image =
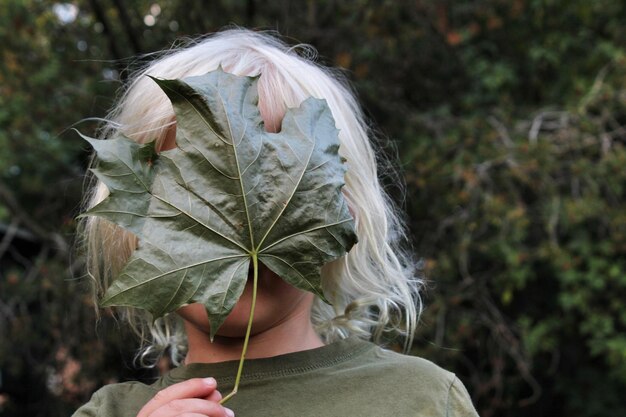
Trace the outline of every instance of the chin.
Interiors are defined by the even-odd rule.
[[[262,266],[260,270],[258,288],[251,334],[255,335],[263,332],[279,324],[292,315],[297,314],[309,313],[314,298],[313,294],[298,289],[287,283],[268,269]],[[244,338],[247,329],[252,301],[252,283],[249,279],[239,300],[218,331],[216,335],[231,338]],[[176,312],[187,324],[209,335],[210,327],[204,306],[196,303],[181,308]]]
[[[215,335],[230,338],[244,338],[246,333],[249,320],[251,301],[244,294]],[[261,333],[274,326],[282,320],[284,313],[278,304],[268,306],[257,297],[257,301],[254,314],[251,335]],[[176,312],[186,323],[186,325],[191,325],[195,329],[207,334],[207,338],[210,333],[210,326],[204,306],[202,304],[194,303],[181,308]]]

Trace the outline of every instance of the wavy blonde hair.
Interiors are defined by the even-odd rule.
[[[302,45],[291,47],[272,35],[241,29],[230,29],[192,41],[183,47],[165,52],[144,68],[132,75],[117,104],[104,121],[98,137],[106,139],[122,134],[141,143],[156,140],[158,150],[176,125],[172,107],[164,92],[147,75],[170,79],[201,75],[221,67],[227,72],[239,75],[258,76],[259,107],[267,130],[278,131],[287,108],[296,107],[309,96],[326,99],[339,130],[340,152],[349,161],[343,191],[355,220],[358,242],[346,256],[328,264],[322,269],[322,287],[332,306],[316,299],[312,312],[312,321],[317,331],[326,343],[355,334],[379,344],[399,334],[405,337],[405,349],[410,346],[422,306],[419,294],[422,282],[417,275],[416,261],[399,245],[406,240],[405,229],[398,212],[381,186],[378,178],[376,158],[371,141],[373,135],[365,122],[361,109],[347,82],[339,72],[314,63],[315,52],[311,47]],[[81,233],[86,250],[88,275],[94,279],[94,297],[99,298],[124,266],[136,245],[136,236],[107,221],[96,217],[89,217],[81,225]],[[122,316],[140,336],[143,343],[142,359],[157,356],[168,350],[175,364],[185,354],[186,342],[183,327],[175,314],[153,322],[144,310],[120,309]],[[94,178],[90,192],[86,195],[85,206],[90,207],[103,200],[108,194],[107,187]]]

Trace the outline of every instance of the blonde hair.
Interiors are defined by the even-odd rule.
[[[204,74],[221,66],[225,71],[237,75],[260,76],[258,82],[259,106],[267,130],[277,131],[287,108],[296,107],[309,96],[326,99],[339,130],[340,152],[349,161],[343,191],[355,220],[358,242],[346,256],[328,264],[322,269],[322,287],[332,306],[316,299],[312,312],[312,321],[317,331],[326,343],[355,334],[380,344],[399,334],[405,337],[405,349],[410,346],[422,306],[419,294],[422,282],[417,275],[416,261],[399,244],[406,239],[405,229],[396,210],[379,182],[375,155],[370,139],[371,134],[349,85],[340,74],[313,62],[314,52],[309,46],[290,47],[272,35],[241,29],[230,29],[193,41],[182,48],[169,51],[133,75],[117,104],[105,120],[99,136],[102,140],[123,134],[141,143],[156,140],[159,149],[175,122],[170,102],[154,81],[145,75],[172,79]],[[94,296],[101,296],[111,281],[120,271],[136,246],[136,237],[119,227],[97,217],[89,217],[82,225],[89,273],[95,284]],[[175,314],[153,322],[146,312],[122,308],[122,315],[144,341],[143,357],[159,355],[167,349],[176,363],[185,350],[184,331]],[[92,191],[86,198],[86,206],[90,208],[108,195],[107,187],[95,179]]]

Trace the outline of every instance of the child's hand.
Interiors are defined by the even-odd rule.
[[[215,417],[234,417],[234,412],[218,404],[222,397],[220,393],[216,388],[217,384],[214,378],[195,378],[172,385],[158,392],[140,411],[137,417],[172,417],[181,415]]]

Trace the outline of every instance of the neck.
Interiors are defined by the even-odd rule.
[[[246,358],[250,359],[271,357],[284,354],[317,348],[325,345],[313,329],[308,312],[302,312],[297,315],[275,325],[266,330],[251,335],[249,340]],[[185,325],[188,341],[188,351],[184,364],[197,363],[213,363],[240,359],[244,341],[244,337],[228,337],[216,335],[212,343],[206,332],[185,320]]]

